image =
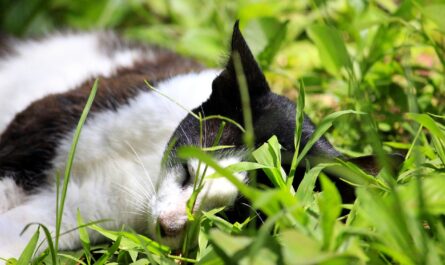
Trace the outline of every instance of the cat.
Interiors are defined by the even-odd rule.
[[[112,220],[100,225],[108,229],[119,229],[123,226],[147,235],[174,249],[179,248],[187,220],[186,203],[192,192],[198,165],[196,160],[182,161],[176,154],[179,147],[186,145],[212,146],[221,124],[222,119],[210,119],[204,122],[201,135],[199,122],[188,110],[205,117],[221,115],[243,125],[242,105],[234,62],[237,57],[242,66],[249,93],[256,147],[275,135],[285,151],[294,152],[295,104],[287,98],[271,92],[269,85],[242,35],[237,21],[233,30],[228,60],[223,70],[207,69],[194,61],[160,48],[126,42],[110,32],[61,34],[24,42],[10,42],[7,54],[0,58],[0,166],[0,258],[18,257],[34,232],[32,228],[19,235],[27,223],[42,223],[53,232],[55,228],[56,174],[62,175],[72,142],[75,129],[95,79],[99,80],[98,91],[85,124],[82,129],[73,164],[63,216],[62,232],[77,227],[76,215],[78,208],[85,222],[106,219]],[[225,178],[207,179],[197,199],[194,211],[208,210],[218,207],[236,208],[240,197],[236,188]],[[244,144],[242,129],[228,121],[218,144],[234,146],[215,152],[219,164],[224,167],[244,160],[249,150]],[[343,156],[322,136],[308,153],[322,157],[334,158]],[[75,230],[60,237],[60,249],[74,249],[82,247],[78,234]],[[316,128],[306,115],[303,122],[302,143],[303,147]],[[99,234],[91,233],[90,238],[93,243],[103,240]],[[237,173],[235,177],[244,182],[249,182],[245,173]],[[159,93],[148,87],[145,80],[149,82]],[[206,175],[212,174],[213,170],[208,168]],[[166,149],[165,163],[161,163]]]

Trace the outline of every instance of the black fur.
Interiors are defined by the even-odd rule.
[[[251,52],[239,29],[237,21],[234,27],[231,44],[231,54],[224,70],[212,83],[212,93],[209,99],[199,107],[192,111],[203,116],[219,115],[227,117],[244,126],[240,91],[234,66],[235,56],[239,55],[245,77],[248,85],[255,137],[255,143],[257,147],[274,135],[278,138],[285,151],[294,153],[295,104],[285,97],[276,94],[271,91],[264,75]],[[172,138],[176,141],[175,148],[185,145],[197,145],[199,141],[199,121],[190,114],[179,125]],[[245,148],[241,130],[230,122],[226,124],[220,145],[233,145],[240,149]],[[341,155],[323,136],[312,148],[309,153],[318,156],[337,157]],[[203,131],[206,132],[203,141],[205,147],[212,144],[222,120],[209,120],[204,123]],[[303,124],[301,149],[305,145],[316,128],[306,115]]]

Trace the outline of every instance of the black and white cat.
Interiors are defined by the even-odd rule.
[[[184,107],[204,116],[223,115],[243,124],[240,95],[233,62],[234,53],[239,53],[249,90],[256,144],[261,144],[275,134],[285,150],[292,152],[294,147],[295,105],[288,99],[271,92],[268,84],[242,36],[236,22],[232,36],[230,57],[224,70],[205,69],[195,62],[168,51],[157,48],[126,43],[111,33],[85,33],[53,35],[39,40],[11,43],[8,54],[0,58],[0,184],[0,257],[18,256],[34,232],[30,229],[20,236],[25,225],[32,222],[42,223],[54,231],[55,227],[56,183],[55,176],[64,170],[75,128],[90,92],[94,78],[99,78],[99,88],[88,118],[82,130],[71,175],[63,219],[62,232],[77,227],[76,216],[78,208],[86,221],[111,219],[102,226],[111,229],[119,229],[124,225],[138,232],[147,234],[175,249],[179,246],[186,222],[186,203],[190,196],[198,162],[193,160],[184,162],[176,158],[177,147],[184,145],[199,145],[199,121],[168,98],[172,99]],[[197,201],[195,209],[208,210],[216,207],[233,205],[238,196],[236,188],[224,178],[207,179]],[[220,141],[220,145],[235,145],[232,149],[219,152],[218,162],[225,166],[241,161],[244,155],[243,134],[239,128],[227,123]],[[203,124],[203,145],[211,147],[222,120],[212,119]],[[341,155],[322,137],[309,152],[320,156],[337,157]],[[72,232],[60,237],[60,249],[74,249],[81,247],[78,233]],[[315,129],[310,120],[305,117],[302,140],[304,144]],[[161,167],[161,159],[170,139],[175,139],[174,147],[168,155],[165,167]],[[150,90],[143,80],[147,80],[167,97]],[[247,181],[244,172],[236,175],[241,181]],[[98,234],[90,234],[93,241],[101,240]],[[162,230],[161,237],[156,231],[157,225]]]

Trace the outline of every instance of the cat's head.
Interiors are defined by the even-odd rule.
[[[244,127],[243,108],[246,104],[250,108],[256,147],[276,135],[284,149],[293,152],[294,145],[295,115],[295,104],[286,98],[271,92],[269,85],[262,71],[251,52],[236,23],[234,27],[231,43],[230,56],[224,69],[214,80],[212,84],[212,92],[209,99],[193,111],[196,115],[201,115],[203,119],[217,115],[227,117]],[[153,223],[149,225],[151,232],[160,235],[160,241],[177,248],[187,222],[186,203],[192,193],[198,170],[206,175],[213,174],[213,169],[204,167],[194,160],[184,161],[177,157],[176,152],[181,146],[190,145],[209,147],[214,145],[229,146],[233,147],[213,152],[221,166],[226,166],[241,161],[245,155],[246,149],[243,139],[244,133],[236,124],[226,121],[219,142],[215,142],[221,128],[222,120],[217,118],[205,120],[200,128],[200,121],[190,113],[179,125],[173,135],[170,142],[173,148],[169,151],[160,182],[151,210],[153,217]],[[231,207],[238,195],[238,191],[226,178],[214,178],[204,180],[204,187],[200,192],[193,211],[209,210],[216,207],[226,206]],[[312,148],[333,156],[339,154],[323,138]],[[239,79],[244,77],[250,101],[250,106],[241,100]],[[306,119],[304,123],[303,134],[303,145],[308,135],[312,134],[314,127],[310,121]],[[237,177],[243,181],[247,181],[245,173],[238,173]]]
[[[294,104],[287,99],[272,93],[264,75],[254,58],[236,23],[234,27],[231,43],[230,56],[224,69],[214,80],[212,84],[212,92],[209,99],[192,112],[205,118],[215,115],[227,117],[244,127],[241,97],[234,62],[241,63],[248,89],[256,142],[264,142],[273,135],[278,135],[280,141],[292,149],[293,139],[295,108]],[[174,147],[169,151],[155,198],[152,204],[151,211],[153,218],[153,223],[149,224],[151,232],[160,237],[160,241],[175,248],[179,246],[187,222],[186,203],[192,193],[197,171],[202,175],[205,167],[203,164],[198,170],[198,161],[193,160],[185,161],[178,158],[176,152],[181,146],[190,145],[209,147],[214,145],[223,120],[219,119],[210,119],[203,122],[201,127],[198,119],[189,114],[179,125],[173,135],[170,142]],[[195,212],[233,204],[238,195],[237,189],[225,178],[205,179],[203,189],[199,194],[194,208]],[[234,147],[215,152],[219,163],[225,166],[241,161],[245,155],[246,151],[243,139],[243,132],[237,125],[226,121],[218,145],[229,145]],[[245,181],[245,173],[238,173],[239,180]],[[205,175],[213,174],[212,168],[206,168]]]

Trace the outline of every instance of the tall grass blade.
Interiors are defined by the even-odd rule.
[[[294,149],[295,149],[291,164],[291,166],[288,177],[286,182],[289,189],[293,191],[292,186],[295,175],[296,169],[298,165],[297,160],[299,153],[302,132],[303,126],[304,115],[305,97],[305,92],[303,80],[300,80],[299,91],[298,101],[296,104],[296,115],[295,124],[294,145]]]
[[[63,184],[62,193],[60,196],[60,202],[58,205],[56,217],[56,226],[55,249],[57,250],[59,245],[60,229],[61,229],[62,219],[64,207],[70,176],[72,166],[74,158],[77,145],[80,135],[81,129],[85,122],[88,115],[90,109],[92,105],[97,91],[98,85],[99,80],[97,78],[94,83],[87,101],[78,123],[74,135],[73,140],[66,165]]]
[[[301,160],[304,158],[311,148],[329,129],[332,125],[334,121],[335,120],[340,117],[344,115],[353,114],[365,114],[362,112],[351,110],[343,110],[345,111],[340,111],[330,114],[323,119],[320,123],[315,131],[311,136],[299,155],[297,160],[296,165],[300,164]]]

